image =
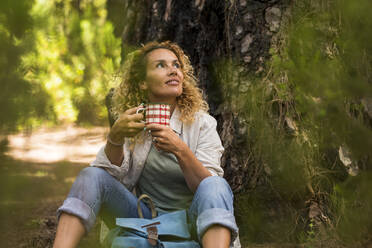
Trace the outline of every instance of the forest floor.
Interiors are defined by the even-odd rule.
[[[75,178],[81,169],[87,166],[94,158],[99,148],[104,142],[107,128],[98,127],[90,128],[80,128],[68,126],[55,129],[41,129],[29,134],[20,134],[8,136],[9,142],[7,151],[0,156],[0,247],[34,247],[41,248],[52,247],[56,225],[56,211],[66,197]],[[91,233],[83,239],[79,247],[96,247],[99,242],[99,233],[100,227],[99,220]]]
[[[52,247],[57,222],[56,211],[66,197],[75,178],[81,169],[87,166],[94,158],[100,146],[104,144],[108,129],[103,127],[83,128],[69,126],[67,127],[39,129],[29,134],[24,133],[8,136],[9,143],[6,152],[0,150],[0,247],[43,248]],[[82,241],[78,247],[85,248],[99,247],[100,221],[97,221],[92,231]],[[244,246],[246,247],[259,248],[296,247],[292,245],[266,244]]]

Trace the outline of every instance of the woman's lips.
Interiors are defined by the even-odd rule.
[[[168,85],[175,85],[173,86],[179,85],[179,82],[176,80],[170,80],[165,83]]]

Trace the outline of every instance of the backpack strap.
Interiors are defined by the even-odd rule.
[[[143,215],[142,210],[140,206],[140,204],[141,200],[146,198],[148,201],[150,206],[149,206],[151,210],[152,218],[155,218],[157,215],[154,204],[153,203],[151,199],[148,195],[144,194],[143,194],[138,198],[137,203],[137,208],[138,214],[140,218],[144,218]]]
[[[157,244],[158,240],[158,230],[156,226],[160,224],[160,222],[156,222],[143,226],[140,227],[142,228],[146,228],[148,235],[148,242],[153,246],[155,246]],[[143,218],[143,215],[142,210],[140,206],[140,202],[141,200],[146,198],[148,201],[149,202],[152,216],[152,219],[156,217],[156,211],[153,203],[151,199],[148,195],[144,194],[143,194],[138,198],[137,203],[137,208],[138,214],[140,218]]]

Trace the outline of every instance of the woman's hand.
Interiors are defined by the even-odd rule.
[[[146,130],[151,130],[151,133],[155,147],[163,151],[173,153],[176,157],[178,161],[180,167],[183,172],[186,183],[191,191],[195,192],[200,182],[205,178],[212,175],[207,168],[200,162],[189,148],[170,127],[165,126],[157,124],[150,124],[146,126]]]
[[[176,155],[182,151],[186,145],[173,130],[169,127],[163,125],[155,124],[149,124],[146,126],[146,130],[150,130],[152,135],[154,144],[156,148],[166,152],[168,152],[172,153]]]
[[[122,143],[124,138],[127,137],[133,137],[143,130],[146,124],[142,122],[144,115],[141,113],[136,114],[136,112],[139,107],[135,107],[125,111],[124,113],[120,114],[119,118],[116,120],[110,131],[109,136],[112,141],[116,143]]]

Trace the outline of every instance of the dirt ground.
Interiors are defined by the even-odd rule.
[[[69,126],[56,129],[41,129],[29,134],[20,134],[8,136],[9,142],[8,151],[0,156],[0,247],[35,247],[40,248],[52,247],[56,225],[56,211],[66,197],[74,179],[82,168],[86,167],[94,158],[99,148],[104,142],[107,129],[94,127],[88,129]],[[100,224],[99,220],[94,229],[81,243],[79,247],[98,247]]]

